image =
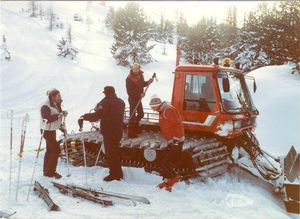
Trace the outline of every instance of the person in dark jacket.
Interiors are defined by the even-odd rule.
[[[109,175],[104,178],[103,181],[122,180],[123,176],[121,165],[120,155],[119,148],[119,144],[123,134],[123,119],[125,107],[124,101],[116,96],[114,87],[110,86],[106,86],[103,92],[105,96],[97,105],[96,112],[84,114],[79,120],[86,120],[92,122],[98,121],[100,118],[101,122],[100,125],[101,133],[103,136],[104,146],[106,158],[107,165],[109,169]]]
[[[130,108],[130,116],[132,115],[130,122],[129,120],[128,133],[128,137],[131,138],[137,137],[137,135],[140,131],[139,128],[139,124],[140,120],[144,117],[144,113],[143,109],[142,102],[138,102],[145,96],[144,89],[144,87],[148,86],[153,80],[152,78],[147,81],[144,80],[143,71],[141,71],[140,66],[138,63],[134,63],[131,67],[129,74],[126,79],[126,88],[128,95],[128,100]],[[136,112],[133,112],[138,103],[139,104],[136,110]]]
[[[63,111],[61,107],[62,99],[59,91],[55,88],[47,91],[48,99],[42,106],[40,110],[41,114],[41,122],[40,124],[41,132],[46,141],[46,152],[44,158],[43,175],[49,177],[53,177],[57,179],[61,178],[60,174],[56,172],[57,163],[60,152],[60,148],[58,143],[56,139],[56,130],[60,129],[63,132],[65,132],[65,128],[63,126],[62,122],[62,118],[67,116],[67,111]]]

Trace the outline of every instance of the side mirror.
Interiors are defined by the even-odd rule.
[[[223,91],[225,92],[229,92],[230,91],[230,87],[229,80],[228,78],[223,78],[222,81]]]
[[[253,88],[254,94],[256,92],[257,88],[257,86],[255,80],[254,80],[253,84]]]

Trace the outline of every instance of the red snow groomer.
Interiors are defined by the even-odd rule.
[[[293,146],[286,157],[276,158],[262,149],[252,131],[256,126],[256,118],[259,113],[253,103],[248,87],[248,84],[256,92],[256,84],[254,78],[243,74],[241,70],[229,67],[221,66],[216,58],[213,65],[178,65],[175,70],[171,104],[176,107],[183,118],[186,138],[180,160],[176,162],[175,172],[184,179],[196,177],[203,179],[219,176],[226,172],[230,166],[237,166],[273,185],[275,191],[285,193],[285,202],[288,212],[300,213],[299,187],[300,165],[299,156]],[[128,139],[125,133],[120,146],[123,166],[144,168],[149,172],[159,172],[160,166],[160,159],[164,156],[166,143],[159,132],[158,115],[152,111],[145,109],[145,115],[141,122],[142,133],[137,138]],[[69,161],[74,165],[84,165],[86,156],[86,166],[92,166],[96,165],[105,166],[105,154],[102,149],[102,138],[96,126],[91,131],[80,133],[69,134],[66,138],[60,140],[63,158],[68,151]],[[124,116],[124,127],[128,125],[129,113],[127,110]]]

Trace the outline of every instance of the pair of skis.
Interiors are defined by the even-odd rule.
[[[35,193],[44,200],[45,203],[47,204],[49,212],[50,211],[59,211],[60,209],[58,205],[56,205],[50,197],[48,189],[44,188],[38,181],[35,181],[33,190],[34,190]]]
[[[100,190],[96,190],[72,184],[67,184],[65,185],[54,182],[52,182],[55,187],[59,189],[59,191],[63,194],[72,194],[72,196],[79,197],[101,204],[103,206],[110,206],[114,205],[113,200],[112,202],[111,198],[115,198],[120,199],[131,201],[136,205],[135,202],[140,202],[146,204],[150,204],[150,202],[147,198],[139,196],[123,194]]]

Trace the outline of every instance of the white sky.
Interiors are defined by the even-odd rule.
[[[227,11],[228,6],[235,6],[237,9],[237,14],[239,22],[241,26],[245,11],[246,13],[254,9],[261,1],[137,1],[144,9],[147,15],[150,15],[152,19],[160,20],[161,11],[165,12],[167,19],[174,20],[176,16],[176,11],[177,9],[181,10],[186,17],[189,25],[193,24],[200,20],[202,16],[212,16],[217,18],[217,22],[220,23],[226,19]],[[127,1],[115,1],[113,2],[107,2],[107,4],[116,7],[122,7],[126,5]],[[270,1],[269,4],[273,4]]]

